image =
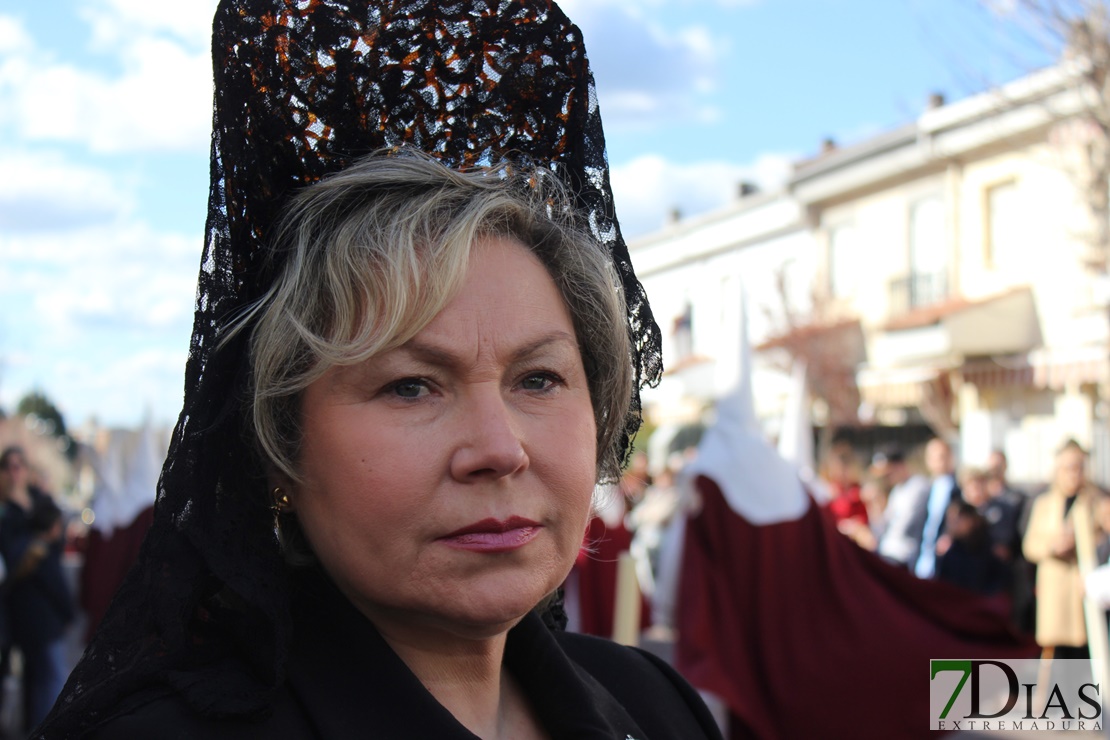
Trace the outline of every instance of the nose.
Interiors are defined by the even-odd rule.
[[[518,427],[519,421],[495,384],[470,390],[458,410],[461,428],[460,441],[451,458],[451,475],[460,482],[470,482],[503,478],[526,468],[529,462]]]

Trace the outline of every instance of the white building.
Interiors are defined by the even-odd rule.
[[[995,446],[1007,451],[1015,480],[1046,480],[1055,448],[1069,436],[1092,449],[1097,479],[1108,482],[1108,317],[1106,282],[1086,265],[1091,253],[1083,234],[1086,216],[1068,171],[1087,131],[1074,116],[1081,106],[1071,72],[1061,67],[1040,72],[997,91],[947,105],[936,102],[913,123],[846,148],[829,147],[819,156],[797,164],[788,188],[781,193],[749,195],[715,214],[676,223],[629,246],[664,335],[666,377],[657,392],[644,396],[653,422],[666,425],[703,411],[714,392],[712,370],[735,346],[735,335],[723,329],[742,283],[747,290],[752,344],[767,343],[785,328],[765,316],[783,307],[775,288],[777,272],[787,270],[791,308],[814,309],[818,325],[843,327],[857,322],[865,338],[865,353],[845,346],[856,367],[862,422],[896,427],[922,419],[937,433],[959,440],[961,460],[975,465]],[[759,412],[773,424],[785,388],[783,376],[764,368],[752,374]]]
[[[736,200],[725,209],[697,218],[672,222],[662,231],[629,244],[637,274],[645,287],[664,338],[664,376],[658,388],[645,390],[643,401],[651,422],[659,427],[658,437],[668,438],[682,428],[702,423],[720,392],[739,350],[739,322],[746,306],[748,336],[755,346],[781,331],[785,304],[807,313],[818,264],[814,234],[806,225],[804,208],[787,194],[760,194],[743,184]],[[757,362],[752,380],[759,389],[756,400],[757,414],[773,423],[780,412],[789,377],[766,362]]]

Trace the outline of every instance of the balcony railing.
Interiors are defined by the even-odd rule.
[[[948,298],[948,280],[946,272],[935,272],[933,273],[912,273],[908,276],[892,280],[890,284],[891,314],[895,315],[908,312],[913,309],[941,302]]]

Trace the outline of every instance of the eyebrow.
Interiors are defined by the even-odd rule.
[[[544,334],[536,339],[518,347],[509,358],[510,362],[518,362],[534,355],[553,345],[568,345],[577,351],[578,345],[574,335],[568,332],[560,330],[555,330]],[[460,364],[460,358],[453,353],[434,345],[422,342],[414,338],[396,348],[429,363],[445,367],[452,367]]]

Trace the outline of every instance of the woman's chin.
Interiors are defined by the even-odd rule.
[[[453,606],[450,610],[450,615],[461,627],[479,631],[487,631],[491,634],[508,631],[539,604],[547,594],[538,592],[532,593],[519,592],[511,594],[487,594],[479,592],[465,598],[462,603]]]
[[[504,577],[499,579],[485,579],[470,583],[468,588],[455,594],[455,598],[437,604],[442,610],[444,617],[456,622],[461,628],[495,633],[508,631],[554,591],[562,582],[562,578],[534,575],[527,578]]]
[[[496,568],[477,573],[460,574],[448,585],[441,583],[440,596],[429,606],[461,624],[480,629],[485,626],[506,630],[512,627],[562,584],[573,563],[569,557],[542,557],[542,566],[532,562],[526,567]]]

